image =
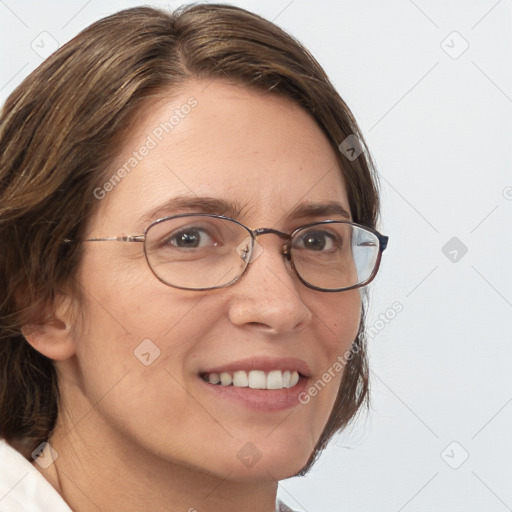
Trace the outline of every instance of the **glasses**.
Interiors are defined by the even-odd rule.
[[[347,221],[326,220],[301,226],[289,234],[270,228],[251,229],[230,217],[208,214],[182,214],[159,219],[148,226],[143,235],[87,239],[83,242],[115,241],[143,243],[146,260],[154,275],[163,283],[172,287],[190,290],[208,290],[230,286],[239,280],[247,270],[249,266],[262,252],[261,246],[256,242],[256,238],[265,234],[274,234],[284,240],[281,249],[282,255],[304,285],[318,291],[337,292],[363,287],[371,282],[377,273],[382,255],[388,244],[388,238],[375,230]]]

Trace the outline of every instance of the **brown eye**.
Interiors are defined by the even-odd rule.
[[[333,234],[326,231],[316,230],[312,231],[308,231],[298,237],[294,244],[294,248],[299,249],[304,249],[310,251],[331,251],[341,245],[337,241],[337,237]]]
[[[201,246],[208,242],[208,236],[203,234],[200,230],[187,230],[189,231],[184,231],[172,236],[172,237],[169,241],[170,244],[180,248],[196,248]]]
[[[162,238],[161,246],[164,247],[180,249],[199,249],[215,247],[219,245],[218,240],[218,235],[215,239],[211,229],[203,226],[185,226],[172,231]]]

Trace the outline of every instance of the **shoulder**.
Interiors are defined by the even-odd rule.
[[[0,512],[71,512],[71,510],[62,498],[50,484],[28,460],[4,440],[0,438]]]

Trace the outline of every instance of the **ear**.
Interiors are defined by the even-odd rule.
[[[53,311],[47,313],[43,320],[39,323],[36,323],[24,325],[21,331],[28,343],[36,350],[47,357],[53,360],[67,360],[75,354],[75,346],[71,326],[71,302],[68,296],[62,296],[55,300]]]

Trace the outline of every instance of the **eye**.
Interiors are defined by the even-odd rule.
[[[316,251],[316,252],[337,250],[341,245],[341,240],[337,234],[326,231],[320,230],[311,230],[301,234],[300,234],[292,246],[297,249],[304,249],[310,251]]]
[[[213,241],[213,239],[205,229],[194,227],[181,229],[178,232],[172,233],[166,238],[166,245],[170,245],[179,248],[192,249],[215,246],[219,244]]]

